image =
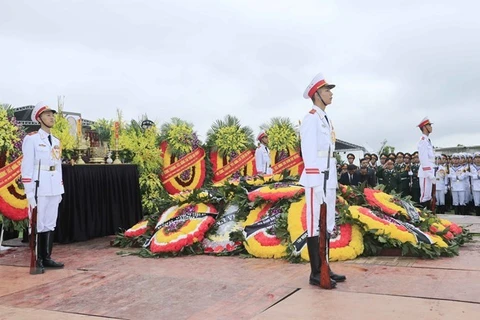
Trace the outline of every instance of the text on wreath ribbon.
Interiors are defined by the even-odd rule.
[[[21,163],[23,156],[22,156],[17,159],[11,163],[10,163],[4,167],[0,168],[0,189],[11,184],[21,173]]]
[[[246,150],[228,163],[224,166],[215,171],[213,181],[220,181],[226,178],[246,165],[254,159],[254,150]]]
[[[176,176],[187,169],[192,166],[197,162],[202,160],[205,156],[205,152],[203,148],[197,148],[183,157],[177,161],[164,168],[161,178],[162,182],[167,181]]]
[[[303,161],[299,153],[296,153],[280,161],[274,165],[272,167],[273,174],[278,174],[285,170],[287,170],[293,167],[302,163]]]

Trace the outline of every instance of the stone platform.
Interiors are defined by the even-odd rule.
[[[389,319],[477,319],[480,312],[480,238],[462,248],[458,257],[429,260],[406,257],[377,257],[361,258],[351,261],[332,263],[332,270],[347,275],[348,279],[333,290],[324,290],[308,285],[309,264],[292,264],[281,260],[245,259],[233,257],[194,256],[174,258],[147,259],[116,254],[121,250],[109,246],[111,237],[66,245],[54,245],[54,258],[67,264],[63,270],[49,270],[43,275],[29,275],[29,251],[27,247],[14,247],[0,253],[0,319],[167,319],[379,319],[385,317]],[[463,225],[480,226],[480,217],[463,217],[455,216],[446,218]]]

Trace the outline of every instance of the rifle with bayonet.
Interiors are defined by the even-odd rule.
[[[328,247],[329,244],[327,226],[327,203],[326,205],[327,198],[326,189],[327,185],[327,181],[329,177],[330,163],[330,158],[331,146],[329,146],[328,154],[327,159],[327,169],[323,172],[324,176],[324,183],[323,188],[324,194],[324,200],[320,207],[319,224],[319,244],[320,268],[320,287],[326,289],[331,289],[331,280],[329,272]]]
[[[35,190],[34,197],[36,206],[32,210],[30,222],[30,243],[29,241],[31,251],[30,262],[30,274],[40,274],[45,272],[42,268],[38,268],[36,263],[38,254],[36,248],[37,250],[37,218],[38,196],[38,191],[40,176],[41,160],[39,160],[37,180],[36,178],[35,183]]]

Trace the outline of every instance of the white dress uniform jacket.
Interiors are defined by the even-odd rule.
[[[476,207],[480,207],[480,166],[478,166],[474,164],[473,163],[470,167],[471,171],[470,172],[471,179],[472,193],[474,204]]]
[[[446,172],[446,167],[442,165],[439,165],[436,171],[436,201],[437,199],[436,205],[441,206],[445,205],[445,195],[447,191],[448,180]]]
[[[423,134],[418,144],[418,153],[419,157],[420,165],[418,173],[419,183],[421,191],[420,200],[421,203],[430,201],[432,197],[432,184],[436,183],[434,172],[435,160],[435,156],[431,142],[427,135]]]
[[[447,191],[448,179],[446,172],[446,167],[442,165],[439,165],[436,172],[436,190],[439,191]]]
[[[268,174],[272,174],[270,155],[268,148],[265,145],[261,144],[260,145],[257,149],[256,148],[255,155],[256,169],[258,173]]]
[[[301,124],[300,131],[302,157],[304,164],[304,168],[299,181],[305,188],[306,201],[307,205],[307,218],[308,236],[310,237],[318,235],[318,222],[320,210],[320,206],[323,201],[315,195],[314,188],[319,187],[323,190],[324,178],[323,171],[327,170],[328,161],[330,161],[329,179],[327,181],[327,194],[326,198],[327,210],[327,231],[332,233],[335,225],[335,203],[337,183],[336,164],[336,160],[332,156],[335,146],[335,134],[331,119],[327,119],[326,114],[323,110],[314,105],[311,111],[306,115]],[[330,154],[327,153],[330,148]]]
[[[452,191],[456,191],[457,192],[461,191],[465,191],[465,185],[464,181],[467,177],[467,175],[462,166],[451,166],[450,168],[450,172],[448,176],[450,178]]]
[[[62,177],[61,158],[61,150],[60,141],[51,134],[52,146],[48,139],[48,133],[40,129],[38,132],[27,135],[24,139],[22,147],[23,156],[21,168],[22,181],[24,185],[27,198],[33,198],[35,190],[35,181],[38,177],[38,168],[40,162],[40,180],[38,191],[38,196],[54,196],[64,194],[64,189]]]
[[[433,180],[434,178],[435,156],[434,152],[433,147],[430,140],[427,135],[423,134],[418,144],[418,152],[420,164],[419,172],[418,173],[418,177],[427,177]]]
[[[478,166],[474,164],[473,163],[470,167],[471,171],[470,172],[472,186],[472,190],[475,191],[480,191],[480,166]]]

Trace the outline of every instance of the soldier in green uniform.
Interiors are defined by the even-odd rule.
[[[403,152],[399,152],[396,154],[396,158],[395,171],[396,171],[400,181],[399,184],[398,188],[398,192],[401,193],[401,196],[404,197],[410,194],[409,178],[408,172],[410,168],[409,169],[409,165],[407,169],[407,165],[405,162],[405,155]]]
[[[402,152],[398,152],[396,153],[395,162],[395,170],[399,171],[398,170],[397,167],[402,166],[404,163],[404,153]]]
[[[396,158],[396,154],[392,152],[388,154],[388,159],[392,159],[394,162],[395,164]]]
[[[380,164],[378,165],[382,166],[384,165],[388,157],[387,154],[383,153],[382,153],[380,157]]]
[[[412,200],[417,203],[420,203],[420,192],[421,194],[419,182],[418,173],[420,166],[419,162],[418,153],[416,150],[413,154],[412,152],[412,158],[410,170],[411,174],[409,174],[410,176],[411,191],[410,195],[412,196]]]
[[[394,168],[394,162],[392,159],[388,159],[385,164],[384,168],[380,171],[378,175],[379,179],[383,179],[383,184],[385,187],[384,191],[387,193],[391,193],[391,191],[399,192],[399,188],[400,180],[399,176],[397,172]]]
[[[383,153],[382,153],[380,157],[380,164],[378,164],[375,170],[375,174],[377,179],[377,184],[384,184],[383,177],[381,177],[380,178],[379,173],[384,170],[384,167],[385,163],[388,158],[387,154]]]

